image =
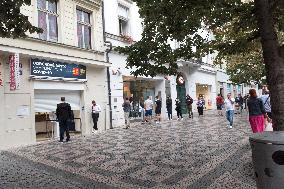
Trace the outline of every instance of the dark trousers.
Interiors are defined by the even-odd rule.
[[[98,130],[97,124],[99,116],[99,113],[94,113],[92,114],[93,122],[94,124],[93,129]]]
[[[66,132],[66,140],[68,141],[70,140],[69,129],[68,120],[61,120],[59,121],[60,133],[60,141],[63,141],[64,137],[64,133]]]
[[[203,115],[203,107],[197,107],[199,115]]]
[[[168,114],[168,118],[169,120],[172,119],[172,110],[170,109],[167,110]]]
[[[177,114],[178,118],[183,118],[181,110],[177,110]]]

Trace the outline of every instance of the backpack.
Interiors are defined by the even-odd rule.
[[[187,105],[191,105],[193,103],[193,99],[190,97],[188,98],[187,99]]]

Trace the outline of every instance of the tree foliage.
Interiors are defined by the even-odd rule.
[[[31,24],[28,19],[28,16],[23,15],[20,11],[21,6],[26,5],[30,5],[31,1],[32,0],[1,0],[0,3],[0,37],[8,38],[12,38],[27,37],[26,32],[33,33],[38,32],[36,33],[42,32],[42,29],[36,27]]]
[[[143,23],[144,27],[141,40],[131,46],[123,48],[118,48],[118,51],[127,55],[127,66],[131,68],[137,68],[132,74],[139,75],[154,76],[158,74],[164,74],[168,75],[176,74],[178,67],[176,63],[178,59],[190,60],[193,58],[199,58],[209,53],[218,52],[216,59],[216,64],[225,61],[229,64],[228,69],[229,74],[242,69],[250,70],[254,75],[250,74],[251,77],[245,77],[241,81],[245,82],[254,77],[256,81],[260,81],[264,70],[260,39],[256,16],[255,6],[253,1],[244,2],[241,0],[200,0],[196,1],[180,0],[134,0],[137,4],[140,10],[139,12],[144,21]],[[282,31],[284,23],[283,16],[283,1],[270,0],[271,10],[274,16],[276,31]],[[169,44],[169,41],[177,41],[182,45],[177,49],[172,49]],[[240,76],[246,75],[246,72],[242,72]],[[212,38],[209,34],[213,34],[214,38]],[[192,47],[196,47],[196,51]]]

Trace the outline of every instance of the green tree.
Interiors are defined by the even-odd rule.
[[[284,8],[284,1],[274,0],[254,0],[249,1],[237,0],[200,0],[196,1],[180,0],[134,0],[140,9],[139,13],[143,19],[144,28],[141,40],[131,46],[123,48],[118,48],[118,51],[127,55],[127,67],[132,67],[137,69],[132,73],[135,75],[147,75],[154,76],[157,74],[176,74],[178,68],[176,62],[179,59],[189,60],[193,58],[198,58],[213,52],[219,52],[216,61],[225,60],[236,55],[253,52],[256,44],[260,44],[265,65],[267,83],[270,87],[273,118],[274,123],[279,131],[284,129],[284,49],[282,46],[282,40],[276,35],[284,30],[284,18],[283,14]],[[173,50],[168,43],[169,40],[176,40],[182,45],[177,49]],[[210,35],[201,34],[201,30],[212,32],[215,38],[210,38]],[[197,50],[192,50],[194,45]]]
[[[0,3],[0,37],[8,38],[12,38],[27,37],[26,32],[35,33],[35,32],[39,33],[43,30],[32,25],[29,21],[27,16],[23,15],[20,11],[20,7],[24,5],[30,5],[31,1],[32,0],[1,0]]]
[[[252,51],[251,53],[247,54],[235,55],[228,57],[229,58],[225,61],[230,63],[227,64],[226,70],[227,74],[228,74],[231,81],[236,84],[240,84],[244,83],[245,84],[249,84],[252,82],[256,84],[266,84],[265,70],[265,66],[263,62],[263,58],[259,52],[255,52],[255,54],[254,55]]]

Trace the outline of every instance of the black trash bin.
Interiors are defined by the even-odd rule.
[[[255,173],[256,180],[258,189],[284,189],[284,134],[283,130],[278,132],[266,132],[254,134],[250,139],[250,142],[252,150],[252,157]]]

